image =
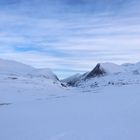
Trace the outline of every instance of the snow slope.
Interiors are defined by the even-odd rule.
[[[10,75],[21,76],[27,77],[27,76],[31,77],[51,79],[55,81],[59,80],[55,74],[49,69],[46,68],[42,69],[33,68],[33,67],[20,63],[15,61],[7,60],[0,59],[0,75],[4,75],[6,76]]]
[[[55,81],[59,80],[57,76],[49,69],[44,69],[46,68],[42,69],[36,69],[28,73],[29,76],[34,77],[41,77],[39,78],[43,77],[41,78],[51,79]]]
[[[139,140],[140,138],[140,132],[139,134],[140,126],[139,124],[140,120],[140,95],[139,93],[140,89],[139,85],[126,85],[121,87],[117,87],[113,86],[102,89],[96,91],[95,89],[92,91],[84,93],[76,90],[56,89],[50,91],[46,89],[38,91],[34,88],[30,88],[30,95],[28,92],[28,88],[24,86],[24,95],[21,88],[21,92],[17,93],[15,101],[11,95],[11,94],[15,94],[12,87],[9,87],[10,92],[7,91],[7,97],[9,94],[9,99],[7,100],[3,98],[3,102],[6,101],[13,101],[12,104],[6,104],[0,105],[0,139],[5,140],[70,140],[134,140],[132,139]],[[22,95],[30,96],[28,100],[19,100]],[[2,95],[0,93],[0,98]]]
[[[129,73],[133,73],[136,74],[136,73],[140,74],[140,61],[139,63],[133,64],[123,64],[122,66],[125,71]]]
[[[7,60],[0,59],[0,74],[26,74],[28,72],[32,71],[34,68],[30,66],[20,63],[15,61]]]
[[[139,124],[140,120],[140,74],[134,72],[135,70],[139,70],[139,63],[131,65],[129,64],[121,65],[125,72],[118,72],[118,65],[117,68],[117,73],[110,73],[94,77],[86,80],[82,80],[88,73],[71,77],[69,81],[80,77],[79,86],[75,88],[69,87],[63,87],[61,82],[52,78],[53,74],[48,72],[48,69],[38,70],[34,69],[26,74],[10,75],[6,73],[0,75],[0,140],[134,140],[140,140],[140,132],[139,134],[140,126]],[[45,77],[49,73],[50,78]]]
[[[36,77],[31,77],[33,78],[22,76],[6,76],[4,75],[0,77],[0,103],[13,103],[15,102],[37,100],[44,97],[44,98],[48,98],[49,96],[53,96],[53,94],[56,94],[57,96],[61,95],[61,92],[63,92],[63,88],[64,88],[59,81],[55,81],[51,79],[42,78]]]
[[[120,66],[116,64],[110,63],[101,63],[101,68],[105,70],[106,73],[111,74],[117,73],[124,72],[124,69]]]

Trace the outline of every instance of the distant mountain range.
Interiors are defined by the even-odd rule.
[[[83,87],[94,87],[101,86],[114,85],[118,85],[135,84],[140,83],[140,63],[132,64],[128,64],[130,63],[119,65],[111,63],[98,63],[91,71],[81,74],[76,74],[72,76],[67,78],[60,81],[59,79],[50,69],[46,68],[41,69],[37,69],[28,65],[23,64],[15,61],[7,60],[0,59],[0,75],[2,75],[13,76],[16,80],[16,77],[21,76],[28,78],[40,78],[52,80],[52,81],[61,83],[62,86],[66,86]]]
[[[95,86],[115,84],[119,85],[133,83],[139,83],[140,81],[140,63],[132,64],[127,64],[119,65],[111,63],[100,63],[98,64],[93,68],[94,69],[90,71],[83,74],[77,74],[68,78],[64,79],[63,82],[70,86],[80,86],[84,87],[91,86],[89,87]]]

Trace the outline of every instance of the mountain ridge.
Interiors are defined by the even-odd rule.
[[[140,62],[134,63],[136,64],[127,63],[120,65],[119,65],[112,63],[98,63],[91,71],[83,73],[84,74],[76,74],[60,81],[56,74],[54,74],[51,70],[51,69],[46,68],[42,68],[38,69],[22,63],[16,61],[0,59],[0,75],[4,75],[11,76],[9,75],[23,76],[31,78],[36,78],[50,79],[55,82],[59,81],[62,86],[70,86],[75,87],[84,86],[91,86],[100,85],[121,84],[136,83],[140,81]],[[12,77],[12,79],[16,79],[18,77]]]
[[[122,84],[126,84],[128,83],[127,81],[131,81],[131,82],[135,81],[132,79],[136,79],[133,77],[136,76],[140,75],[140,62],[133,64],[125,64],[119,65],[112,63],[99,63],[90,71],[83,74],[79,74],[79,76],[77,75],[74,79],[74,76],[72,76],[63,80],[67,85],[72,86],[79,86],[84,85],[89,82],[89,85],[86,86],[93,85],[94,82],[95,84],[96,85],[99,81],[101,84],[101,79],[102,79],[107,82],[106,83],[106,85],[108,80],[108,84],[113,83],[121,83],[120,81],[125,81],[124,83],[122,82]],[[137,80],[137,77],[136,78]],[[113,81],[115,82],[112,82]]]
[[[16,61],[10,60],[0,59],[0,74],[3,75],[10,75],[25,76],[36,77],[40,78],[38,77],[42,78],[51,79],[55,81],[58,81],[56,80],[60,81],[59,80],[57,76],[50,70],[52,69],[46,68],[35,68],[29,65],[24,64]]]

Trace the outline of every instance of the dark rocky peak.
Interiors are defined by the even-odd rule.
[[[101,76],[106,74],[105,70],[102,68],[100,63],[98,63],[92,71],[88,73],[86,77],[85,78],[85,79],[89,79],[94,77]]]

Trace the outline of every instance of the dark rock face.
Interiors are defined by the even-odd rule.
[[[81,76],[76,77],[71,80],[70,79],[67,83],[68,86],[76,86],[76,83],[81,80],[81,79],[83,75],[79,75]]]
[[[74,84],[78,81],[73,81],[75,80],[67,82],[68,87],[69,86],[73,86],[72,87],[76,85]]]
[[[101,76],[106,74],[105,70],[103,68],[102,69],[100,64],[99,64],[97,64],[95,68],[90,72],[88,74],[85,78],[85,79],[89,79],[94,77]]]
[[[102,76],[106,74],[106,71],[102,68],[100,64],[97,64],[94,69],[90,72],[87,72],[82,75],[79,76],[71,79],[66,82],[67,85],[70,86],[74,87],[75,86],[79,85],[80,82],[87,80],[91,78]]]

